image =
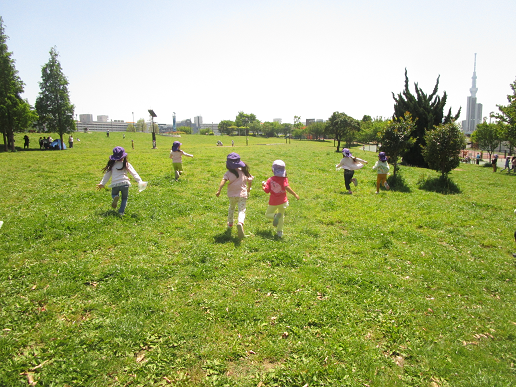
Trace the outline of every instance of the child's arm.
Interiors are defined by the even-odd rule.
[[[139,183],[143,181],[136,171],[135,170],[130,163],[127,163],[127,169],[129,173],[133,176],[135,180]]]
[[[192,157],[193,159],[194,156],[183,151],[183,155],[188,157]]]
[[[286,191],[295,196],[297,200],[299,200],[299,196],[289,187],[291,186],[286,186],[285,189]]]
[[[97,185],[97,190],[101,190],[107,183],[111,177],[112,173],[112,171],[107,171],[103,177],[100,183],[98,184]]]
[[[369,163],[365,160],[361,159],[357,157],[356,158],[355,156],[354,161],[357,161],[365,164]]]
[[[270,193],[270,187],[269,183],[270,179],[266,180],[268,181],[262,181],[262,188],[264,192],[269,193]]]
[[[249,196],[250,189],[251,191],[252,184],[254,177],[255,176],[251,176],[251,177],[247,179],[247,193]]]
[[[378,167],[378,160],[372,168],[374,170],[376,170]]]
[[[222,187],[224,186],[227,181],[227,180],[223,178],[220,183],[219,186],[219,187],[215,195],[218,197],[219,197]]]

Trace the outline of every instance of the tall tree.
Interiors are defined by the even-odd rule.
[[[234,122],[230,120],[223,120],[219,122],[218,127],[219,131],[224,134],[230,135],[233,133],[234,129],[233,130],[234,124]]]
[[[430,168],[441,173],[442,178],[446,177],[453,169],[459,166],[460,162],[460,156],[461,150],[465,149],[466,145],[465,137],[461,130],[455,122],[439,125],[428,131],[425,135],[426,144],[422,150],[423,155]]]
[[[329,132],[334,136],[334,138],[337,142],[337,148],[336,152],[339,152],[340,145],[341,141],[345,141],[349,148],[357,132],[360,130],[360,125],[359,121],[343,113],[338,112],[334,112],[327,122]]]
[[[493,116],[502,122],[506,124],[504,127],[504,139],[509,142],[511,147],[516,146],[516,80],[510,86],[512,90],[512,94],[507,95],[508,105],[496,105],[501,113],[494,114]]]
[[[147,132],[147,125],[144,119],[142,118],[141,118],[137,121],[136,126],[136,131],[141,132]]]
[[[499,145],[501,140],[501,128],[499,124],[493,123],[487,123],[484,119],[484,122],[477,125],[476,129],[471,135],[471,140],[475,143],[477,143],[480,149],[486,151],[490,154],[490,158],[496,149]]]
[[[381,145],[380,150],[386,153],[394,167],[394,175],[396,175],[398,168],[398,161],[399,157],[403,157],[406,152],[412,147],[416,140],[411,135],[414,128],[415,124],[412,120],[410,113],[406,112],[404,117],[403,117],[389,121],[381,133],[380,138]]]
[[[414,146],[406,153],[403,159],[407,164],[422,167],[428,167],[428,163],[425,160],[422,154],[422,147],[426,145],[425,132],[441,124],[451,123],[459,118],[461,109],[453,116],[450,108],[447,114],[444,116],[444,109],[447,99],[447,95],[445,91],[442,97],[437,96],[439,81],[439,76],[432,92],[430,95],[424,93],[415,82],[415,96],[410,92],[407,71],[405,68],[405,89],[396,96],[393,92],[392,94],[395,101],[393,119],[404,117],[405,112],[409,112],[416,123],[415,127],[412,134],[416,141]]]
[[[8,37],[5,33],[2,16],[0,19],[0,130],[3,136],[5,150],[7,151],[9,143],[11,151],[15,151],[14,142],[14,132],[18,132],[26,130],[36,118],[36,116],[27,101],[23,100],[20,95],[24,90],[24,84],[21,80],[15,67],[15,62],[11,57],[12,53],[8,51],[7,42]]]
[[[73,133],[76,129],[74,118],[74,106],[70,102],[68,87],[69,82],[63,73],[61,65],[58,59],[59,54],[54,46],[50,51],[50,59],[42,68],[42,80],[40,83],[40,92],[35,104],[39,117],[39,125],[44,127],[47,132],[58,133],[62,144],[63,144],[63,134]]]

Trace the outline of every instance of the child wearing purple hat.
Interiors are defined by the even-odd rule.
[[[270,219],[273,219],[273,226],[277,227],[277,237],[283,237],[283,228],[285,211],[289,204],[286,193],[288,192],[295,196],[298,201],[300,197],[292,190],[289,184],[287,176],[285,163],[281,160],[275,160],[272,165],[273,176],[266,181],[262,182],[262,188],[266,193],[270,193],[269,204],[265,216]]]
[[[227,224],[228,228],[232,227],[233,223],[235,207],[238,205],[238,220],[237,229],[239,238],[245,238],[243,224],[244,226],[246,207],[246,201],[248,197],[254,177],[250,174],[248,165],[241,160],[239,155],[235,152],[228,154],[226,163],[227,171],[224,175],[215,196],[219,197],[222,187],[228,182],[227,194],[229,199],[229,204]]]
[[[351,181],[355,186],[359,185],[357,179],[353,177],[355,170],[360,169],[368,162],[357,157],[353,157],[349,149],[344,147],[342,151],[343,157],[340,163],[336,165],[337,172],[339,170],[344,169],[344,174],[345,186],[348,191],[347,194],[352,194],[350,186]]]
[[[120,194],[122,195],[122,199],[120,207],[118,211],[120,215],[124,215],[125,209],[127,204],[129,188],[131,184],[127,173],[129,172],[139,184],[146,185],[132,166],[127,160],[127,154],[123,148],[118,146],[113,149],[113,153],[109,158],[107,165],[101,170],[105,173],[101,181],[97,186],[97,190],[102,190],[111,177],[112,200],[112,208],[116,209]]]
[[[387,162],[387,157],[385,152],[379,152],[379,160],[375,164],[372,169],[377,171],[377,182],[376,186],[377,186],[376,194],[379,194],[380,186],[383,182],[385,189],[389,190],[390,188],[387,182],[387,175],[389,171],[390,167]]]
[[[172,159],[175,176],[175,181],[178,181],[179,177],[183,172],[182,160],[182,156],[192,157],[193,158],[194,156],[185,152],[180,149],[180,146],[183,144],[178,141],[174,141],[169,157]]]

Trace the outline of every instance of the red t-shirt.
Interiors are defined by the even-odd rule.
[[[289,186],[288,182],[288,178],[284,177],[272,176],[274,177],[269,178],[263,188],[266,193],[270,193],[269,205],[279,205],[284,203],[288,201],[285,188]]]

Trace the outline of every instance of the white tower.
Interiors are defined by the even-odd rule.
[[[474,70],[472,78],[472,86],[470,90],[471,95],[467,99],[467,103],[466,120],[462,121],[462,129],[465,135],[470,135],[475,130],[477,125],[482,122],[482,104],[478,103],[477,102],[476,94],[478,90],[476,86],[476,54],[475,52]]]

